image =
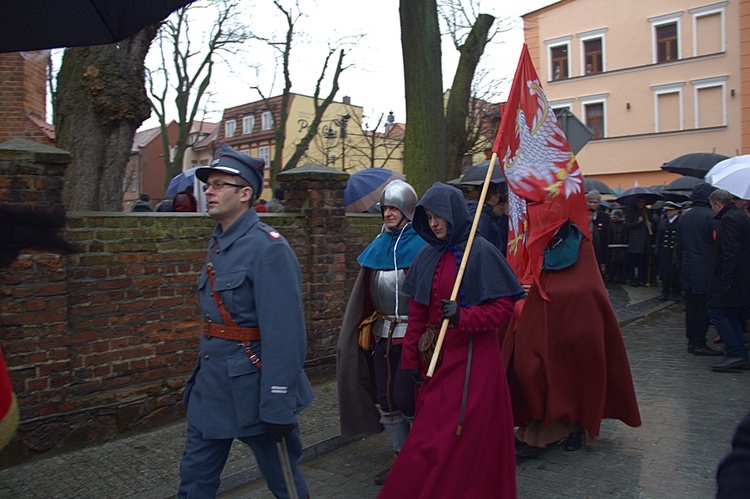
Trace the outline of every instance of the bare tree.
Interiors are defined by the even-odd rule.
[[[282,167],[283,152],[285,147],[287,126],[292,84],[290,69],[290,59],[297,22],[303,17],[298,1],[293,8],[287,8],[278,0],[274,0],[275,5],[285,18],[287,28],[283,39],[259,38],[264,41],[276,51],[277,58],[280,62],[284,86],[280,103],[278,110],[274,110],[270,103],[270,96],[265,95],[262,89],[256,86],[254,88],[265,102],[274,120],[274,157],[270,166],[270,181],[272,188],[275,187],[275,178],[280,171],[295,168],[316,138],[323,116],[338,92],[340,75],[347,67],[343,65],[345,51],[339,46],[352,41],[340,40],[329,47],[319,76],[317,80],[313,97],[314,105],[314,115],[306,130],[306,134],[295,146],[294,152]],[[321,98],[322,86],[328,72],[333,58],[338,51],[338,55],[331,79],[330,89],[325,97]],[[354,36],[354,41],[359,38]]]
[[[54,97],[54,121],[58,146],[71,152],[73,160],[65,172],[64,204],[68,210],[85,211],[120,211],[122,202],[122,182],[135,131],[148,118],[150,113],[144,78],[144,60],[150,45],[158,30],[157,24],[145,28],[131,37],[116,44],[66,49],[57,79],[57,87]]]
[[[149,73],[149,92],[153,110],[160,123],[166,169],[165,185],[182,170],[183,160],[194,120],[205,108],[214,67],[218,59],[237,52],[240,46],[251,37],[246,28],[235,21],[241,6],[240,0],[213,0],[208,6],[191,4],[179,10],[164,22],[157,38],[158,53],[161,61],[160,67]],[[205,15],[208,10],[215,15],[209,32],[200,37],[193,37],[191,25],[199,15]],[[178,134],[174,148],[169,142],[167,131],[167,115],[172,102],[176,105]]]

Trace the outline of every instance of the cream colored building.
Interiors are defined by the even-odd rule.
[[[563,0],[523,16],[526,42],[543,87],[554,109],[567,108],[595,131],[595,137],[578,154],[579,165],[586,176],[604,181],[611,187],[628,189],[636,182],[643,186],[667,183],[678,176],[660,170],[663,163],[689,152],[712,152],[732,156],[742,153],[742,94],[740,42],[740,5],[741,1],[669,0],[631,0],[627,2],[611,0]]]
[[[370,167],[382,167],[403,173],[403,127],[397,125],[392,114],[378,122],[380,117],[363,117],[363,110],[361,106],[352,105],[348,97],[344,97],[342,102],[332,102],[327,109],[319,128],[298,166],[313,162],[351,173]],[[265,159],[268,165],[273,160],[275,150],[274,115],[278,117],[281,96],[276,96],[265,102],[261,100],[225,109],[216,140],[225,142],[240,152]],[[296,146],[306,134],[314,117],[314,98],[305,95],[292,94],[289,107],[284,150],[282,158],[282,169],[295,150]],[[273,194],[264,188],[263,197],[268,198]],[[375,132],[376,125],[387,132]],[[266,172],[267,183],[269,168]]]

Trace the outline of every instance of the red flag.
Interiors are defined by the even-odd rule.
[[[524,44],[507,103],[503,108],[502,119],[493,148],[503,165],[503,171],[508,184],[509,210],[509,229],[507,259],[523,284],[538,283],[543,261],[542,252],[561,225],[570,219],[586,237],[590,239],[588,210],[583,187],[583,178],[575,158],[542,88],[525,44]]]

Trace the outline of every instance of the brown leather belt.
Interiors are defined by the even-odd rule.
[[[248,342],[260,340],[260,332],[258,327],[250,327],[232,326],[205,321],[203,329],[203,333],[207,338],[216,337],[236,341]]]

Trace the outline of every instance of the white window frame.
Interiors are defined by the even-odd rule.
[[[693,85],[694,91],[694,127],[698,129],[700,125],[699,106],[699,100],[698,98],[699,90],[708,88],[721,87],[722,95],[722,126],[727,126],[727,107],[726,84],[729,75],[727,75],[717,77],[692,80],[689,82]]]
[[[586,63],[585,42],[598,38],[601,39],[602,63],[601,73],[607,72],[606,71],[606,55],[605,36],[604,34],[609,28],[601,28],[601,29],[586,31],[587,32],[578,33],[580,52],[580,73],[582,76],[586,76]],[[601,74],[599,73],[592,73],[595,74]]]
[[[232,119],[234,120],[227,120],[225,123],[225,137],[232,137],[235,135],[236,129],[236,120]]]
[[[567,78],[560,78],[560,80],[572,78],[572,71],[571,63],[572,55],[570,43],[572,39],[572,35],[567,35],[569,36],[560,37],[548,40],[544,42],[547,46],[547,81],[558,81],[553,78],[552,65],[552,49],[562,46],[566,46],[568,55],[567,62]]]
[[[648,19],[652,26],[651,30],[652,36],[652,64],[658,64],[658,51],[657,28],[667,24],[676,23],[677,39],[677,60],[682,59],[681,54],[682,47],[681,38],[681,24],[680,19],[684,12],[683,11],[673,13],[654,17]]]
[[[261,122],[261,130],[265,131],[267,130],[271,130],[273,127],[273,116],[271,112],[270,111],[266,111],[262,113]]]
[[[259,158],[263,159],[266,163],[266,167],[270,166],[271,159],[271,155],[270,146],[261,146],[258,150]]]
[[[728,3],[727,1],[717,3],[695,8],[689,10],[693,17],[693,55],[695,58],[698,54],[697,28],[698,18],[711,15],[718,13],[720,14],[721,36],[721,51],[726,53],[726,36],[725,13],[725,8]]]
[[[254,115],[243,116],[242,122],[243,128],[243,135],[248,135],[252,133],[255,123],[255,119]]]
[[[602,139],[608,137],[607,127],[607,99],[610,94],[606,93],[604,94],[600,94],[578,97],[581,104],[581,115],[583,124],[588,126],[587,119],[586,106],[594,104],[602,103],[603,120],[602,125],[604,134],[596,139]]]
[[[686,82],[677,82],[668,84],[652,86],[651,88],[654,94],[654,129],[655,133],[659,133],[659,96],[664,94],[677,93],[678,95],[679,111],[679,126],[678,130],[684,130],[683,118],[684,114],[684,107],[682,89]]]

